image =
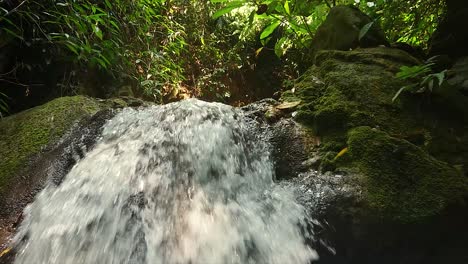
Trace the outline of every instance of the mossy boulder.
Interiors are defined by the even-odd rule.
[[[365,35],[359,38],[360,33],[362,28],[372,22],[371,18],[357,8],[351,5],[338,5],[331,9],[326,19],[319,27],[312,42],[311,50],[314,55],[316,51],[325,50],[343,50],[345,51],[359,47],[375,47],[381,45],[389,45],[382,30],[378,24],[374,22]]]
[[[82,96],[74,96],[72,97],[62,97],[49,102],[45,104],[2,119],[0,121],[0,192],[17,172],[26,165],[28,159],[38,153],[47,145],[55,142],[61,138],[77,121],[90,116],[102,109],[107,108],[123,107],[129,105],[127,98],[119,98],[107,100],[100,100]],[[129,104],[135,103],[131,99]]]
[[[358,127],[350,131],[348,139],[349,153],[358,169],[363,173],[362,184],[367,205],[379,215],[404,222],[418,221],[439,214],[451,204],[463,201],[464,195],[468,194],[468,185],[467,178],[463,176],[461,172],[444,162],[439,161],[420,148],[405,140],[393,137],[382,131],[368,127]]]
[[[444,96],[437,94],[429,96],[402,94],[395,102],[391,101],[396,92],[407,83],[396,78],[395,75],[403,65],[415,65],[421,62],[406,52],[398,49],[381,47],[348,51],[320,51],[316,57],[316,63],[298,79],[293,89],[282,94],[282,101],[301,101],[297,111],[296,119],[312,128],[315,134],[322,137],[322,152],[333,151],[335,155],[346,146],[347,131],[352,128],[360,126],[369,126],[378,128],[396,137],[403,138],[423,148],[437,158],[454,165],[461,165],[468,169],[468,139],[465,132],[468,127],[466,118],[459,108],[454,107],[456,100],[465,102],[467,99],[460,95]]]
[[[0,161],[0,189],[10,180],[9,176],[13,175],[16,171],[25,165],[27,158],[40,151],[42,147],[60,138],[64,133],[68,129],[78,120],[85,116],[94,114],[101,108],[101,104],[95,100],[81,96],[63,97],[52,101],[43,105],[0,120],[0,151],[2,158]]]
[[[317,54],[316,63],[299,79],[294,88],[294,92],[289,91],[283,94],[283,101],[294,101],[301,100],[297,115],[297,119],[309,125],[317,134],[330,137],[336,135],[340,144],[330,142],[335,151],[344,145],[344,136],[346,131],[353,127],[366,125],[382,127],[397,133],[404,129],[413,127],[414,120],[410,120],[406,114],[401,102],[393,103],[391,99],[403,84],[400,80],[394,78],[395,74],[402,65],[413,65],[419,62],[405,52],[397,49],[378,47],[379,48],[359,49],[352,51],[322,51]]]
[[[405,83],[394,76],[401,66],[419,64],[418,60],[401,50],[383,47],[352,50],[348,51],[321,51],[317,54],[315,63],[296,83],[293,89],[282,94],[282,101],[300,101],[295,118],[301,123],[309,127],[315,137],[320,138],[320,146],[311,151],[320,153],[322,171],[336,171],[358,176],[356,181],[364,191],[363,204],[367,206],[362,208],[368,216],[371,211],[375,216],[402,222],[422,220],[441,213],[450,204],[462,199],[468,194],[465,171],[468,166],[468,138],[466,134],[467,124],[462,115],[447,110],[452,104],[448,101],[440,101],[436,94],[429,98],[419,95],[403,94],[395,101],[391,101],[395,94]]]

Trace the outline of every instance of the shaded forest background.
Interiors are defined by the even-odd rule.
[[[455,6],[457,1],[451,0],[387,0],[364,1],[354,0],[256,0],[222,0],[202,1],[168,0],[4,0],[0,2],[0,110],[2,116],[12,114],[61,96],[81,94],[102,98],[117,96],[131,96],[162,103],[189,97],[240,105],[262,98],[278,96],[279,92],[290,88],[295,79],[310,66],[312,59],[313,39],[319,26],[333,6],[345,4],[357,7],[369,16],[373,22],[360,29],[363,35],[375,23],[380,24],[390,45],[404,49],[422,60],[442,52],[434,48],[434,33],[438,27],[447,26],[448,5]]]

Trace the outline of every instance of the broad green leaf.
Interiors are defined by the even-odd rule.
[[[287,0],[286,0],[284,4],[284,8],[286,13],[289,15],[290,15],[289,1]]]
[[[359,33],[358,39],[360,42],[362,38],[366,35],[373,25],[375,21],[375,20],[373,21],[368,23],[362,27]]]
[[[235,1],[228,4],[228,5],[214,13],[212,16],[212,19],[216,19],[228,13],[237,8],[241,7],[246,3],[243,1]]]
[[[276,21],[272,23],[265,28],[260,35],[260,39],[264,39],[270,36],[274,31],[281,23],[281,21]]]
[[[425,74],[429,73],[432,69],[430,67],[434,64],[430,64],[411,66],[404,66],[400,67],[400,71],[396,75],[397,78],[404,79],[412,78]]]

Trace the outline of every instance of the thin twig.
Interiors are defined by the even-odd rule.
[[[0,79],[0,81],[6,82],[12,84],[13,84],[24,87],[37,86],[44,86],[44,84],[25,84],[17,82],[15,82],[5,79]]]
[[[25,0],[22,2],[17,6],[4,15],[5,17],[17,11],[19,7],[21,7],[24,3],[28,2]]]

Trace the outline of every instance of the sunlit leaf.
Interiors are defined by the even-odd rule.
[[[261,47],[255,51],[255,56],[258,57],[261,52],[262,51],[264,47]]]
[[[341,157],[348,152],[348,148],[346,147],[344,148],[335,156],[334,160],[335,160]]]
[[[97,37],[101,40],[103,39],[103,34],[101,30],[98,26],[94,26],[93,29],[93,30]]]
[[[284,4],[284,7],[286,14],[290,15],[289,1],[287,0],[286,0]]]
[[[260,39],[264,39],[270,36],[274,31],[281,23],[281,21],[276,21],[272,23],[265,28],[260,35]]]
[[[237,8],[241,7],[246,3],[243,1],[235,1],[231,2],[223,8],[219,10],[212,15],[212,19],[216,19],[228,13]]]

